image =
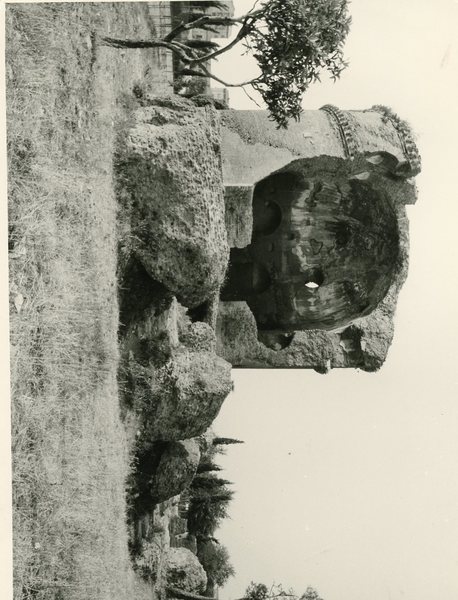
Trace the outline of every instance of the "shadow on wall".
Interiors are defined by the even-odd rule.
[[[344,171],[336,172],[315,168],[312,172],[287,170],[275,173],[256,184],[253,199],[253,239],[247,247],[231,249],[229,274],[220,298],[225,301],[246,301],[255,318],[259,331],[278,329],[332,329],[344,326],[356,318],[369,314],[384,297],[392,281],[399,253],[399,239],[396,215],[386,195],[367,181],[359,179]]]

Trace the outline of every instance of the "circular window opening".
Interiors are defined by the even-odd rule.
[[[323,284],[324,280],[324,275],[323,271],[319,268],[314,267],[309,269],[304,273],[305,279],[304,283],[306,288],[312,291],[316,290],[318,288]]]

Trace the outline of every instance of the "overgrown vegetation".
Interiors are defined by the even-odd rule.
[[[130,539],[130,551],[135,570],[149,584],[156,582],[160,577],[159,573],[163,570],[163,557],[160,552],[163,529],[156,521],[159,515],[163,515],[169,506],[175,506],[176,510],[168,523],[171,548],[184,548],[196,555],[207,575],[207,586],[204,596],[213,597],[217,586],[222,586],[234,572],[227,549],[214,537],[222,519],[228,516],[228,508],[234,492],[228,488],[232,483],[216,474],[222,470],[217,463],[217,456],[226,452],[224,444],[213,443],[214,439],[229,440],[233,438],[214,438],[212,432],[208,432],[194,441],[201,449],[200,461],[193,476],[186,485],[180,495],[171,497],[165,501],[157,502],[154,497],[154,491],[164,456],[170,442],[157,442],[148,450],[138,454],[128,483],[129,491],[129,522],[132,531],[137,532],[140,524],[149,521],[148,532],[140,536],[134,534]],[[177,586],[167,581],[167,585]]]
[[[226,547],[210,540],[198,543],[197,552],[197,556],[207,575],[208,580],[205,595],[211,597],[215,595],[215,586],[222,587],[226,583],[229,578],[235,575],[235,571],[230,561],[229,553]]]
[[[155,61],[156,51],[121,57],[106,49],[94,49],[91,37],[93,30],[105,34],[114,28],[121,36],[135,31],[140,35],[155,35],[144,5],[111,5],[54,3],[50,4],[15,4],[6,6],[6,50],[11,310],[10,314],[13,463],[14,547],[14,598],[81,600],[144,597],[144,588],[136,582],[128,558],[124,490],[128,459],[125,435],[119,418],[117,381],[118,350],[117,345],[118,313],[116,271],[116,206],[112,186],[112,156],[117,124],[126,118],[122,97]]]
[[[276,600],[280,599],[303,600],[323,600],[315,588],[308,586],[303,594],[299,596],[292,588],[284,588],[282,584],[271,584],[269,587],[262,583],[251,582],[245,592],[243,600]]]
[[[225,447],[232,442],[244,443],[240,440],[226,437],[214,437],[201,456],[200,462],[196,474],[188,492],[189,506],[187,517],[188,532],[197,538],[197,555],[207,574],[208,582],[205,595],[210,597],[214,596],[216,586],[222,586],[226,583],[227,579],[235,574],[234,570],[231,564],[228,551],[214,536],[223,519],[228,518],[228,509],[234,493],[229,487],[232,483],[226,479],[218,476],[221,469],[216,461],[217,454],[225,453]]]

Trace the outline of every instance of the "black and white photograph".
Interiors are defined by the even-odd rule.
[[[141,0],[128,2],[1,2],[4,48],[3,176],[3,369],[1,545],[0,597],[24,600],[458,600],[458,324],[456,154],[458,135],[458,0]]]

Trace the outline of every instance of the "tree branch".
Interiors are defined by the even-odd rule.
[[[241,23],[242,26],[235,38],[230,43],[214,52],[210,53],[205,56],[201,57],[195,64],[215,59],[219,55],[224,53],[229,50],[242,40],[249,33],[254,21],[255,21],[257,16],[263,12],[263,9],[261,9],[254,11],[254,6],[252,11],[236,19],[236,21]]]
[[[218,55],[222,54],[227,51],[233,47],[243,39],[249,31],[248,27],[244,24],[240,30],[235,38],[230,43],[223,47],[219,48],[219,49],[204,56],[199,58],[194,64],[198,64],[202,62],[207,62],[207,61],[215,59]]]
[[[214,75],[203,65],[199,63],[198,67],[202,70],[200,71],[193,69],[184,69],[182,74],[193,76],[204,77],[208,78],[213,79],[221,84],[226,87],[242,87],[250,85],[258,81],[258,77],[248,81],[234,84],[226,82]]]
[[[262,109],[262,106],[249,94],[245,88],[246,87],[242,87],[242,89],[245,94],[252,102],[258,106],[258,108]]]
[[[169,43],[161,39],[145,40],[124,40],[115,38],[103,37],[100,44],[116,48],[123,48],[138,49],[163,47],[179,55],[183,62],[190,63],[197,58],[192,49],[187,46],[173,42]],[[194,54],[189,56],[185,51],[189,51]]]
[[[165,41],[171,41],[184,32],[193,29],[205,27],[207,25],[226,25],[241,24],[243,18],[221,17],[206,15],[187,23],[183,21],[169,33],[164,38]]]
[[[183,62],[192,66],[196,65],[200,66],[204,63],[215,58],[229,50],[242,40],[249,32],[253,22],[264,9],[254,10],[254,6],[250,12],[237,18],[222,16],[216,16],[204,15],[193,21],[187,23],[183,21],[162,39],[144,40],[124,40],[106,37],[102,38],[102,43],[109,46],[117,48],[147,48],[164,47],[179,55]],[[211,25],[233,25],[235,24],[242,26],[235,38],[225,46],[201,56],[197,51],[189,46],[185,43],[181,43],[175,40],[177,36],[186,31],[197,28],[209,29]],[[230,87],[239,87],[239,84],[226,84]],[[252,82],[241,83],[240,86],[247,85]],[[218,82],[225,83],[213,76],[212,76]]]

